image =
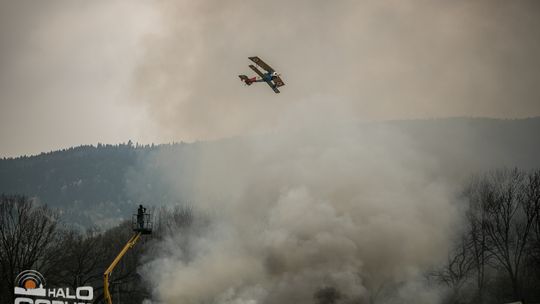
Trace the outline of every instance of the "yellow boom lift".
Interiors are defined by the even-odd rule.
[[[112,299],[111,295],[109,291],[109,277],[116,266],[127,252],[130,249],[134,246],[143,234],[152,234],[152,223],[150,215],[142,205],[140,205],[137,214],[134,214],[132,218],[132,228],[135,233],[129,240],[104,273],[104,297],[107,304],[112,304]]]

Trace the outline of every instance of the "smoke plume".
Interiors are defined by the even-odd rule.
[[[146,55],[138,71],[134,97],[147,107],[150,116],[162,127],[160,137],[164,140],[195,140],[220,138],[273,128],[284,112],[302,102],[311,99],[325,100],[329,107],[346,107],[358,119],[367,121],[458,116],[480,116],[510,118],[540,116],[540,91],[534,80],[540,78],[540,42],[536,28],[540,28],[540,7],[538,1],[401,1],[397,0],[341,1],[245,1],[241,0],[223,1],[161,1],[157,7],[162,14],[162,30],[146,39]],[[267,87],[256,85],[245,88],[238,79],[239,74],[255,74],[246,66],[250,63],[247,56],[259,56],[284,76],[285,85],[278,97]]]
[[[154,292],[154,301],[166,303],[266,304],[289,303],[437,303],[442,292],[426,286],[422,274],[445,258],[458,219],[452,184],[447,183],[437,159],[418,150],[407,135],[387,124],[362,125],[358,121],[458,115],[521,116],[540,113],[533,103],[539,95],[535,88],[519,96],[520,107],[508,107],[508,97],[528,86],[522,79],[533,79],[539,69],[525,68],[517,79],[503,73],[508,67],[501,58],[513,58],[512,68],[528,65],[518,55],[532,56],[524,45],[538,47],[538,41],[524,41],[512,35],[537,22],[527,18],[535,13],[512,4],[503,4],[512,9],[503,14],[495,2],[443,1],[195,1],[160,2],[165,31],[147,39],[148,52],[138,74],[135,97],[144,103],[163,128],[163,136],[191,140],[243,135],[209,145],[200,142],[196,151],[188,151],[188,164],[164,152],[155,156],[148,162],[159,168],[177,190],[178,198],[192,202],[197,211],[211,216],[211,226],[193,235],[175,235],[158,245],[160,255],[140,268]],[[248,72],[246,56],[259,55],[281,73],[286,84],[279,96],[264,85],[243,87],[235,75]],[[516,40],[517,45],[499,40],[500,35]]]
[[[191,239],[188,247],[182,246],[185,235],[177,235],[159,245],[160,256],[141,269],[154,288],[156,300],[168,303],[314,303],[325,299],[325,290],[335,290],[336,294],[328,296],[330,300],[346,303],[391,303],[395,300],[434,303],[439,297],[438,291],[426,288],[422,279],[422,273],[445,258],[457,211],[451,202],[452,190],[445,183],[436,179],[437,165],[411,146],[410,139],[398,130],[386,125],[364,126],[349,122],[345,113],[329,115],[343,118],[343,123],[315,120],[293,125],[285,122],[302,116],[315,117],[325,112],[310,101],[280,123],[289,127],[268,134],[225,140],[199,149],[188,170],[184,164],[177,163],[178,158],[164,153],[155,155],[152,164],[159,163],[171,179],[181,175],[190,177],[191,183],[178,186],[178,197],[191,201],[197,211],[211,216],[211,227]]]

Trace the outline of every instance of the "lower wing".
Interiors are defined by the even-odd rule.
[[[276,85],[275,85],[271,82],[266,82],[273,90],[275,93],[280,93],[280,92],[277,87]]]

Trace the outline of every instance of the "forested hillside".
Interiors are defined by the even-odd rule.
[[[219,141],[187,144],[147,145],[143,146],[129,142],[117,145],[86,145],[38,155],[0,159],[0,193],[11,194],[21,194],[38,199],[42,203],[62,210],[65,221],[84,226],[94,225],[108,227],[130,216],[138,203],[163,204],[179,199],[177,188],[185,187],[188,192],[190,180],[197,171],[198,155],[206,151],[217,151],[233,139]],[[436,162],[445,176],[458,176],[464,171],[476,172],[497,167],[518,167],[526,169],[540,166],[540,118],[512,120],[461,118],[430,120],[398,121],[379,123],[366,123],[359,128],[368,132],[382,126],[394,129],[404,134],[417,149],[424,152],[429,161]],[[156,163],[156,155],[165,155],[174,160],[179,169],[177,184],[171,184],[171,177],[163,178],[163,167],[168,165],[162,161]],[[191,200],[187,193],[182,199]]]
[[[480,303],[511,302],[521,298],[526,303],[537,303],[540,296],[536,287],[540,281],[540,220],[539,213],[540,165],[539,118],[512,120],[454,118],[434,120],[398,121],[327,127],[318,131],[288,130],[291,134],[262,134],[205,142],[142,146],[130,142],[118,145],[83,146],[37,155],[0,160],[0,227],[5,240],[18,240],[18,235],[33,235],[22,242],[2,242],[0,249],[0,271],[7,274],[0,285],[0,303],[9,303],[14,279],[21,270],[33,268],[42,271],[52,285],[74,287],[80,282],[94,286],[97,302],[103,298],[102,272],[131,234],[129,219],[139,203],[145,204],[153,213],[154,233],[129,253],[116,271],[111,289],[116,297],[131,303],[139,303],[153,295],[148,279],[181,265],[179,277],[201,265],[201,249],[211,247],[221,261],[231,248],[276,246],[272,241],[259,243],[259,227],[285,240],[314,240],[323,235],[331,235],[331,245],[317,247],[317,252],[328,252],[328,262],[337,261],[335,247],[362,256],[362,281],[378,274],[385,265],[378,263],[381,252],[410,269],[409,257],[401,260],[403,249],[428,258],[443,254],[442,260],[417,266],[426,285],[441,292],[442,303]],[[269,266],[268,273],[278,277],[288,271],[272,272],[275,267],[288,267],[281,253],[313,251],[299,241],[285,241],[260,264]],[[403,279],[390,277],[368,292],[390,298],[400,296]],[[341,303],[339,296],[345,291],[329,285],[311,290],[315,303]],[[239,231],[258,231],[253,241],[250,233],[229,238],[232,223],[223,224],[222,219],[231,213]],[[448,248],[439,246],[430,230],[448,232]],[[379,248],[373,256],[355,248]],[[324,273],[336,271],[332,265],[319,271]],[[25,250],[27,259],[12,258]],[[311,271],[321,265],[312,263],[306,268]],[[257,257],[265,250],[257,249],[252,254]],[[355,246],[335,246],[341,241]],[[453,218],[455,222],[445,224],[445,218]],[[40,246],[27,246],[37,240]],[[281,232],[292,231],[282,238]],[[349,220],[355,213],[357,221]]]
[[[129,215],[135,203],[130,201],[124,190],[124,179],[126,171],[135,165],[137,158],[158,148],[154,146],[136,146],[128,142],[128,144],[91,146],[87,145],[46,153],[34,156],[0,160],[0,193],[19,194],[37,198],[40,202],[59,209],[66,214],[63,218],[71,222],[86,226],[94,224],[100,225],[102,220]]]

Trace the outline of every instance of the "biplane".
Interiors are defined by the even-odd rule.
[[[257,56],[253,57],[247,57],[266,72],[264,73],[259,70],[255,65],[248,65],[258,76],[254,76],[250,78],[245,75],[239,75],[239,77],[246,85],[250,85],[256,82],[265,82],[272,88],[275,93],[280,93],[278,88],[285,85],[280,76],[274,69],[267,64],[261,59]]]

